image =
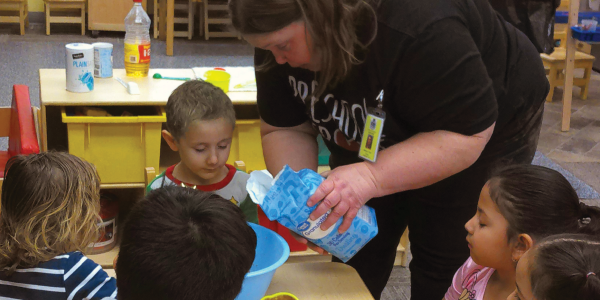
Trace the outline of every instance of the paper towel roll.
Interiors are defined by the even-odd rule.
[[[73,43],[65,45],[66,51],[66,90],[73,92],[89,92],[93,90],[94,86],[94,78],[93,74],[94,70],[94,49],[91,44],[81,43]]]

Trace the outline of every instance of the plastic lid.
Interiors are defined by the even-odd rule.
[[[215,67],[214,70],[226,71],[224,70],[226,69],[219,67]]]
[[[133,2],[137,3],[141,3],[143,1],[141,0],[133,0]]]

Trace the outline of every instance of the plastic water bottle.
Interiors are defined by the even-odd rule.
[[[136,77],[147,77],[150,64],[150,39],[149,30],[151,23],[151,21],[148,15],[144,10],[141,4],[142,0],[134,0],[134,6],[128,14],[125,19],[126,34],[124,44],[124,59],[126,74],[127,76]]]

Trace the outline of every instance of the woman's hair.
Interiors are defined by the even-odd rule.
[[[532,258],[529,262],[530,278],[533,294],[536,299],[553,300],[595,300],[600,299],[600,241],[598,237],[582,234],[563,234],[546,238],[533,249]]]
[[[98,238],[99,204],[100,181],[94,167],[89,163],[75,156],[58,152],[47,152],[26,156],[19,155],[12,158],[7,162],[2,188],[0,222],[0,268],[9,268],[11,273],[18,267],[31,267],[64,253],[77,250],[82,251]]]
[[[356,49],[363,49],[374,39],[377,25],[375,12],[370,3],[376,0],[229,0],[229,8],[233,26],[243,35],[262,34],[275,32],[297,21],[304,21],[308,33],[312,39],[312,49],[320,53],[320,62],[319,86],[315,92],[315,96],[322,94],[327,87],[332,87],[345,78],[353,64],[357,64],[361,62],[355,55]],[[363,42],[357,30],[358,26],[373,27],[370,38]],[[259,71],[268,68],[276,63],[271,54],[263,65],[258,67]]]
[[[544,167],[532,165],[521,164],[508,166],[496,172],[489,181],[489,189],[491,198],[498,207],[501,213],[508,222],[507,236],[509,241],[521,233],[529,234],[535,240],[556,234],[565,233],[587,233],[600,234],[600,208],[588,206],[580,201],[575,191],[568,181],[557,171]]]

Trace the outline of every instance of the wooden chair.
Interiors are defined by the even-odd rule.
[[[36,127],[36,121],[35,114],[37,110],[33,110],[30,103],[28,86],[23,85],[14,85],[12,103],[11,107],[0,107],[0,137],[8,137],[8,151],[0,151],[0,195],[1,191],[6,162],[12,157],[21,154],[27,155],[40,152],[39,143]]]
[[[85,36],[85,15],[86,11],[85,9],[86,5],[85,0],[44,0],[45,4],[46,26],[46,34],[50,36],[50,23],[81,23],[81,34]],[[72,12],[76,10],[80,10],[80,16],[51,16],[51,10],[57,11],[68,12]]]
[[[228,9],[227,1],[218,1],[212,0],[209,4],[209,0],[204,0],[204,18],[203,16],[204,24],[204,34],[206,41],[211,37],[236,37],[241,40],[241,36],[236,32],[228,30],[231,25],[231,20],[229,16]],[[225,28],[225,30],[211,30],[215,26],[220,26],[221,29]]]
[[[9,13],[11,15],[0,15],[0,23],[16,23],[20,24],[20,35],[25,35],[25,27],[29,27],[28,10],[28,0],[0,0],[0,11],[4,11]]]
[[[553,96],[554,88],[560,86],[564,86],[565,78],[564,71],[566,67],[566,49],[558,47],[553,53],[549,55],[542,53],[541,56],[548,78],[550,85],[550,91],[545,101],[551,102]],[[582,78],[573,78],[573,86],[577,86],[581,88],[580,95],[581,99],[587,99],[589,85],[591,77],[593,63],[596,57],[582,52],[576,51],[574,67],[575,69],[579,68],[584,69],[584,74]]]
[[[174,24],[187,24],[187,31],[174,31],[174,37],[186,37],[190,40],[192,39],[194,31],[194,20],[195,4],[194,0],[183,0],[183,2],[175,2],[175,11]],[[153,31],[154,38],[157,39],[159,35],[159,31],[158,22],[160,21],[159,14],[159,5],[158,0],[154,0]],[[187,17],[182,17],[181,14],[187,14]]]
[[[555,24],[554,33],[554,39],[555,41],[559,41],[559,45],[558,47],[566,49],[565,44],[566,46],[567,31],[568,27],[567,24]],[[576,50],[584,53],[589,54],[591,53],[591,45],[587,43],[580,41],[576,40]]]

